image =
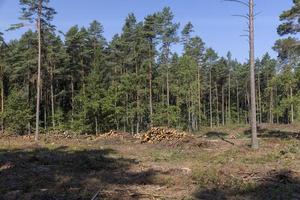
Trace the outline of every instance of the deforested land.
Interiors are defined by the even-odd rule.
[[[218,5],[220,22],[242,20],[247,27],[238,27],[243,34],[236,33],[238,39],[247,46],[232,42],[246,58],[231,52],[232,46],[221,44],[215,49],[210,43],[216,33],[207,35],[198,28],[222,26],[208,15],[198,23],[200,17],[194,15],[182,17],[182,12],[188,9],[180,1],[169,2],[161,0],[167,6],[161,7],[154,3],[149,8],[157,11],[145,13],[145,8],[135,8],[136,1],[129,2],[138,14],[130,13],[124,18],[119,30],[111,34],[119,15],[110,18],[109,35],[100,19],[107,21],[107,12],[95,12],[95,19],[83,26],[81,21],[71,20],[72,24],[66,28],[66,24],[70,24],[70,12],[65,0],[20,0],[0,1],[0,20],[5,22],[0,27],[0,200],[103,200],[133,200],[138,199],[177,200],[252,200],[295,200],[300,199],[300,70],[299,25],[300,1],[294,0],[269,7],[267,20],[259,15],[258,10],[265,7],[257,0],[225,0],[221,2],[198,2],[204,13],[204,8]],[[275,38],[268,52],[258,54],[264,46],[256,41],[263,34],[267,43],[268,22],[274,27]],[[84,5],[78,0],[74,5],[85,7],[111,6],[111,1]],[[225,40],[233,33],[226,29],[217,35]],[[115,3],[115,14],[129,8]],[[272,9],[282,11],[273,18]],[[17,17],[12,19],[15,14],[12,10],[17,10]],[[226,53],[219,50],[226,48]]]

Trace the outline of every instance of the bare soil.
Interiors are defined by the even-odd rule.
[[[141,143],[139,139],[126,134],[126,137],[109,137],[87,136],[42,135],[38,145],[34,143],[32,136],[0,136],[0,200],[13,200],[17,199],[28,200],[50,200],[101,199],[162,199],[180,199],[184,200],[193,199],[284,199],[300,199],[300,125],[269,125],[265,124],[260,126],[260,149],[256,151],[251,150],[249,146],[249,131],[247,127],[226,127],[211,129],[204,129],[191,137],[197,140],[189,140],[175,145],[169,142],[149,143]]]

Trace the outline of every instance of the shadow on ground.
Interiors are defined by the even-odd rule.
[[[236,145],[234,143],[226,139],[226,138],[229,134],[228,133],[220,132],[209,132],[205,134],[206,137],[210,139],[219,139],[232,145]]]
[[[293,200],[300,199],[300,183],[299,176],[295,176],[294,172],[288,171],[270,171],[266,177],[262,177],[256,184],[250,184],[241,186],[238,182],[236,183],[231,183],[231,186],[221,186],[203,187],[194,193],[194,198],[198,200],[248,200],[252,199],[259,200]]]
[[[258,127],[258,136],[261,138],[270,138],[287,139],[295,139],[300,140],[300,133],[298,132],[293,132],[277,130],[263,129]],[[251,130],[248,130],[244,132],[244,135],[248,136],[246,137],[251,137]]]
[[[153,184],[152,177],[159,172],[151,170],[134,172],[129,168],[139,163],[135,159],[118,158],[114,155],[110,155],[116,153],[111,149],[71,151],[64,147],[55,149],[40,148],[29,150],[15,150],[11,151],[5,150],[0,151],[0,200],[28,199],[33,200],[42,200],[90,199],[98,191],[100,191],[98,199],[138,199],[140,194],[136,191],[122,190],[116,188],[138,185]],[[103,191],[114,191],[109,193]]]
[[[214,132],[209,132],[204,135],[208,138],[224,138],[229,135],[228,134],[228,133],[221,132],[217,132],[213,131]]]

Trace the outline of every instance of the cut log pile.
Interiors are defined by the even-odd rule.
[[[165,141],[176,141],[185,139],[188,135],[184,132],[180,132],[174,129],[158,127],[154,127],[149,130],[149,131],[142,135],[140,137],[142,143],[153,143]]]

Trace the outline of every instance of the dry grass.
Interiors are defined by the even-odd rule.
[[[249,134],[247,127],[231,127],[203,130],[200,134],[206,140],[208,145],[196,148],[171,147],[164,144],[142,144],[136,139],[111,140],[86,137],[60,138],[49,136],[43,136],[39,145],[35,145],[31,137],[1,137],[0,142],[0,200],[28,199],[91,199],[98,190],[99,194],[96,199],[256,199],[300,199],[300,150],[299,125],[286,126],[262,125],[260,129],[260,148],[257,152],[249,149]]]

